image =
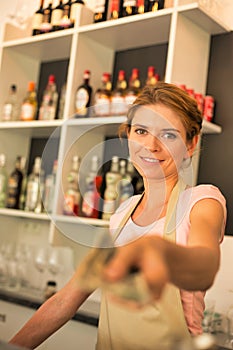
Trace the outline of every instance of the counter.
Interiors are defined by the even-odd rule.
[[[39,308],[44,301],[44,300],[40,292],[31,291],[25,290],[15,291],[0,289],[0,300],[6,301],[12,303],[30,308],[35,310]],[[97,327],[99,318],[99,302],[93,300],[89,297],[76,313],[72,319],[72,320],[88,324]]]

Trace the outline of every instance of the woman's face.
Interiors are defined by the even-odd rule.
[[[177,177],[178,172],[184,159],[192,155],[193,149],[197,140],[187,144],[186,135],[186,131],[178,115],[171,109],[161,104],[141,106],[136,112],[132,120],[131,128],[128,134],[128,139],[130,158],[134,165],[142,176],[151,179],[159,180],[173,176]]]

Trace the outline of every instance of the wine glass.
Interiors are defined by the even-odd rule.
[[[43,275],[46,269],[48,260],[47,252],[46,248],[42,247],[38,247],[35,253],[34,262],[34,264],[40,276],[39,281],[39,285],[38,289],[42,291],[44,289],[43,282]]]
[[[60,273],[63,269],[63,265],[62,262],[60,249],[57,247],[51,247],[50,252],[49,250],[48,261],[48,269],[51,274],[55,276],[56,275]]]

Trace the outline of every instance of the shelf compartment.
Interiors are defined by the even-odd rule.
[[[141,14],[115,20],[107,21],[103,23],[87,25],[78,29],[79,33],[106,47],[110,48],[116,51],[121,50],[125,50],[140,47],[144,47],[168,42],[169,39],[170,25],[173,8],[158,11],[154,13],[150,12],[150,13]]]
[[[24,210],[10,209],[0,209],[0,216],[10,217],[17,218],[25,218],[29,219],[45,221],[49,221],[50,219],[46,213],[37,214],[32,212],[22,211]]]
[[[62,59],[69,58],[73,36],[75,29],[68,29],[63,31],[45,34],[40,35],[21,39],[7,41],[2,44],[3,49],[13,50],[18,53],[41,61],[46,61]]]
[[[178,12],[181,13],[193,22],[198,26],[202,28],[207,32],[212,35],[219,34],[230,31],[231,29],[223,22],[222,22],[220,18],[209,13],[205,7],[198,4],[198,2],[197,2],[190,4],[186,5],[182,5],[178,7]]]
[[[61,216],[53,216],[52,219],[53,223],[58,231],[64,235],[67,238],[71,240],[76,243],[83,245],[87,247],[93,247],[98,245],[104,235],[108,235],[109,233],[108,222],[100,220],[88,219],[78,217],[72,218]]]

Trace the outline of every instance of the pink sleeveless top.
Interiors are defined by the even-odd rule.
[[[226,202],[224,197],[221,193],[218,188],[212,185],[199,185],[187,189],[181,193],[177,204],[176,223],[176,242],[181,245],[187,245],[190,228],[190,220],[189,218],[191,210],[197,201],[207,198],[211,198],[219,201],[222,205],[224,212],[224,221],[219,241],[222,241],[224,234],[226,219]],[[181,299],[185,317],[190,334],[196,335],[202,333],[202,321],[204,309],[204,297],[205,293],[200,291],[190,292],[181,289]],[[130,218],[122,230],[120,235],[116,241],[116,245],[121,246],[146,234],[155,234],[161,236],[163,235],[165,217],[160,219],[149,225],[144,227],[136,225]],[[133,196],[123,203],[120,206],[110,220],[110,231],[113,236],[116,229],[125,214],[134,203],[138,200],[140,196]]]

